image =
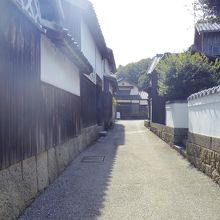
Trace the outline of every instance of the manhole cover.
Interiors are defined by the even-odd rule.
[[[103,163],[105,158],[105,156],[85,156],[87,157],[83,157],[81,161],[83,163]]]

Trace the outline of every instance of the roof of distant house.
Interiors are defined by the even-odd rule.
[[[197,23],[195,26],[197,30],[199,33],[212,32],[220,32],[220,24],[218,23],[214,23],[207,22],[203,23]]]
[[[128,80],[121,78],[120,78],[117,80],[119,84],[121,82],[126,82],[132,86],[136,87],[138,86]],[[125,85],[120,85],[122,87]]]

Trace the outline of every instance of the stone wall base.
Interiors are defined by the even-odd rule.
[[[0,171],[0,220],[7,220],[16,219],[22,212],[32,201],[37,195],[41,192],[60,175],[71,161],[82,151],[90,144],[98,138],[99,133],[103,128],[99,126],[92,126],[82,130],[81,134],[77,137],[61,145],[53,147],[46,151],[38,155],[24,160],[5,169]]]
[[[189,133],[188,135],[187,148],[187,156],[189,161],[197,168],[204,173],[211,177],[214,181],[220,185],[220,139],[201,135]]]
[[[175,145],[181,146],[185,147],[185,141],[187,137],[188,129],[182,128],[172,128],[165,125],[154,123],[150,123],[146,121],[145,124],[145,126],[149,128],[149,129],[163,140],[168,143],[168,144],[172,146]]]

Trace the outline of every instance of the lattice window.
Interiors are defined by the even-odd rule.
[[[41,15],[40,10],[40,8],[38,0],[13,0],[32,18],[36,23],[40,24]]]

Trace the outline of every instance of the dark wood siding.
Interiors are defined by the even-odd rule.
[[[0,4],[0,11],[1,15],[0,24],[0,103],[1,108],[0,113],[0,166],[4,167],[22,159],[26,156],[34,155],[36,152],[35,142],[36,144],[36,135],[32,135],[36,132],[35,128],[38,121],[37,115],[39,91],[40,63],[40,34],[36,28],[10,3],[3,0]]]
[[[147,119],[148,117],[148,105],[142,106],[138,104],[133,103],[129,102],[131,103],[118,103],[117,106],[117,112],[120,112],[121,119]]]
[[[80,134],[81,128],[81,116],[80,112],[81,108],[80,97],[72,94],[60,89],[42,82],[42,96],[40,112],[40,117],[42,121],[42,125],[40,131],[39,129],[40,134],[39,138],[44,136],[41,146],[45,146],[47,148],[61,144],[76,136]]]
[[[206,33],[204,34],[203,45],[204,43],[203,48],[203,52],[207,54],[207,55],[216,56],[220,56],[220,37],[219,32],[217,33]]]
[[[81,78],[80,91],[81,89],[81,111],[82,123],[83,127],[87,127],[92,125],[97,124],[97,114],[96,109],[97,111],[96,92],[96,85],[91,82],[86,76],[82,75]]]
[[[151,110],[151,118],[152,122],[161,124],[165,124],[165,114],[166,116],[165,108],[165,104],[166,100],[165,97],[161,96],[159,96],[157,91],[158,79],[157,73],[158,72],[154,71],[151,76],[152,87],[151,89],[150,96],[151,102],[150,106]]]
[[[8,1],[0,1],[0,8],[1,15],[0,24],[0,115],[0,169],[4,168],[10,165],[41,152],[48,148],[62,143],[74,137],[80,133],[81,119],[81,104],[80,97],[44,83],[40,82],[40,33],[28,19],[12,4]]]
[[[112,94],[109,92],[103,92],[103,103],[104,107],[103,105],[104,115],[104,125],[105,129],[108,129],[112,124]]]

